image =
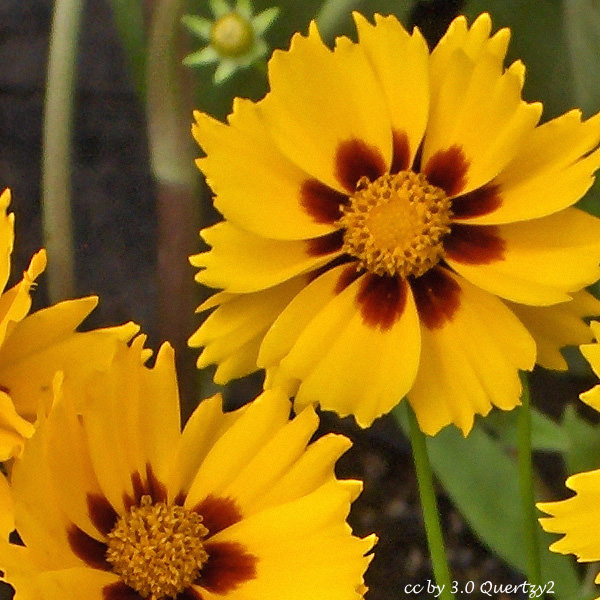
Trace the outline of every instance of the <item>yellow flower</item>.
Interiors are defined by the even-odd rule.
[[[541,365],[564,368],[559,346],[589,341],[581,315],[599,314],[599,303],[582,289],[600,277],[600,220],[570,206],[587,191],[600,164],[600,114],[584,122],[576,110],[538,127],[542,106],[521,100],[525,67],[518,61],[503,69],[510,31],[504,29],[491,36],[491,19],[484,13],[469,29],[463,16],[455,20],[431,54],[419,30],[407,33],[394,17],[375,16],[375,25],[355,13],[359,43],[341,37],[332,52],[323,44],[313,23],[307,36],[294,35],[289,51],[276,51],[269,63],[270,92],[258,103],[238,99],[226,125],[197,112],[193,133],[206,155],[197,162],[215,193],[215,206],[227,220],[201,232],[211,250],[193,257],[198,282],[222,289],[198,310],[219,306],[190,339],[191,346],[205,346],[197,366],[218,363],[215,379],[219,384],[262,367],[267,371],[266,386],[279,385],[294,395],[297,408],[313,402],[343,415],[352,414],[365,427],[407,395],[423,431],[431,435],[451,422],[467,434],[476,414],[486,415],[493,405],[509,410],[519,403],[521,388],[518,371],[532,369],[539,341]]]
[[[580,562],[600,561],[600,469],[570,476],[566,481],[566,486],[575,492],[575,495],[563,501],[538,503],[537,508],[552,516],[539,519],[543,529],[549,532],[564,534],[562,538],[552,544],[549,550],[564,554],[575,554]],[[592,367],[596,375],[600,377],[600,343],[581,346],[581,351]],[[580,399],[600,411],[600,384],[590,390],[581,394]],[[596,339],[600,341],[600,323],[594,321],[591,325]],[[600,572],[594,581],[600,584]]]
[[[39,413],[51,400],[51,386],[54,373],[60,369],[72,378],[84,377],[95,369],[109,365],[117,340],[130,340],[140,328],[132,322],[119,327],[74,334],[75,329],[96,306],[98,299],[94,297],[62,302],[28,316],[31,304],[30,291],[46,265],[46,256],[43,250],[34,255],[21,282],[0,295],[0,461],[7,460],[21,451],[24,439],[31,436]],[[0,194],[0,291],[5,289],[10,271],[10,260],[14,239],[14,214],[6,212],[11,199],[9,189]]]
[[[118,350],[108,371],[96,373],[84,386],[56,377],[54,406],[14,464],[12,479],[16,528],[24,546],[0,542],[0,567],[21,600],[114,600],[157,599],[197,600],[271,598],[281,600],[358,600],[374,537],[355,538],[345,520],[352,500],[361,492],[361,481],[337,481],[333,469],[336,459],[350,447],[348,438],[330,434],[307,446],[319,422],[311,407],[289,422],[290,401],[282,392],[268,390],[247,407],[224,414],[218,395],[201,403],[180,432],[179,405],[173,351],[167,344],[160,349],[152,370],[142,365],[146,356],[141,336]]]

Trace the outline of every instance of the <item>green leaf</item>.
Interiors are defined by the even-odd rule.
[[[523,521],[519,499],[518,470],[516,461],[507,454],[500,443],[487,434],[478,423],[465,439],[454,426],[447,427],[433,437],[426,438],[432,468],[447,494],[480,540],[509,565],[522,573],[526,573],[527,557],[522,537]],[[538,531],[542,570],[542,584],[553,581],[555,596],[558,600],[581,600],[583,595],[580,581],[570,558],[550,552],[548,548],[556,537],[546,533],[540,527]],[[396,410],[395,414],[402,422],[403,429],[408,436],[408,421],[401,419],[402,412]]]
[[[532,424],[532,448],[536,450],[560,452],[566,452],[569,448],[570,440],[568,434],[563,429],[560,424],[556,423],[535,408],[531,408]],[[517,411],[494,411],[488,415],[482,424],[485,428],[492,431],[494,435],[502,444],[506,448],[516,449],[517,445]]]
[[[600,425],[593,425],[577,414],[576,408],[572,405],[568,405],[563,413],[562,422],[562,427],[569,440],[568,449],[564,456],[568,472],[571,474],[596,469],[600,466]]]
[[[600,46],[600,3],[596,0],[565,0],[563,6],[564,24],[568,46],[568,58],[570,59],[574,82],[574,93],[577,106],[587,115],[597,112],[600,108]]]
[[[452,501],[481,540],[510,565],[522,573],[526,572],[527,558],[522,538],[523,524],[519,500],[518,472],[516,462],[507,455],[500,443],[494,440],[477,425],[466,439],[455,428],[448,427],[432,438],[428,438],[428,448],[433,469]],[[559,600],[581,600],[580,583],[570,558],[550,552],[547,547],[557,538],[540,530],[539,535],[542,566],[542,584],[554,580],[556,596]]]

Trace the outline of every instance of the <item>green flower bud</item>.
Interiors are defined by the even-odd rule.
[[[183,62],[186,66],[201,66],[209,64],[217,64],[213,81],[218,84],[226,80],[238,70],[254,65],[266,57],[269,48],[262,36],[276,19],[279,13],[279,7],[273,7],[254,16],[250,0],[238,0],[234,9],[224,0],[210,0],[210,6],[214,17],[213,21],[193,15],[184,15],[182,22],[187,29],[206,43],[204,47],[186,57]]]

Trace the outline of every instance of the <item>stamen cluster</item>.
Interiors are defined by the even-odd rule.
[[[144,495],[139,506],[133,506],[128,513],[121,517],[108,535],[107,561],[112,565],[113,571],[121,577],[124,582],[144,598],[159,600],[166,598],[174,598],[191,584],[198,576],[201,568],[208,558],[202,541],[209,531],[202,523],[202,516],[177,505],[170,506],[163,502],[153,503],[149,495]]]
[[[359,260],[360,267],[379,276],[420,276],[437,264],[443,255],[443,238],[450,232],[451,202],[443,190],[429,183],[425,175],[406,170],[395,174],[385,174],[372,182],[364,177],[358,182],[357,189],[348,206],[342,206],[343,216],[335,223],[344,229],[344,251]]]

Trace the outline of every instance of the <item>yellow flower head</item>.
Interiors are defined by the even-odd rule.
[[[575,495],[563,501],[538,503],[537,508],[551,516],[538,519],[544,530],[553,533],[564,534],[562,538],[552,544],[549,549],[560,554],[575,554],[580,562],[600,561],[600,469],[573,475],[566,480],[566,486],[575,492]],[[594,343],[581,346],[581,351],[592,367],[596,375],[600,377],[600,343]],[[581,394],[580,399],[600,411],[600,384],[590,390]],[[591,325],[596,340],[600,340],[600,323],[594,321]],[[600,572],[594,581],[600,584]]]
[[[64,370],[68,378],[84,377],[95,369],[101,368],[110,362],[117,340],[130,340],[140,328],[132,323],[117,327],[83,333],[74,333],[75,329],[96,306],[99,299],[92,297],[62,302],[27,317],[31,304],[30,291],[46,265],[46,251],[42,250],[35,254],[21,282],[0,295],[0,461],[4,461],[20,453],[25,439],[31,436],[40,411],[44,411],[51,400],[52,379],[57,370]],[[14,213],[6,213],[11,199],[9,189],[0,194],[0,292],[5,290],[10,271],[10,261],[14,240]]]
[[[108,370],[94,374],[84,385],[56,377],[54,385],[55,403],[14,465],[12,480],[16,529],[25,546],[0,543],[0,569],[22,600],[142,600],[187,600],[269,598],[284,600],[360,600],[363,577],[375,539],[354,537],[346,521],[350,505],[362,489],[360,481],[337,481],[333,469],[336,460],[351,445],[346,437],[330,434],[309,445],[319,421],[311,406],[289,422],[290,401],[282,392],[268,390],[247,407],[224,414],[218,395],[200,404],[181,433],[173,350],[164,344],[152,369],[144,367],[143,337],[137,337],[130,346],[120,345]]]
[[[199,268],[197,282],[223,289],[198,310],[218,307],[189,341],[192,346],[205,346],[197,365],[219,364],[215,378],[220,383],[262,367],[267,371],[266,386],[279,385],[294,395],[297,408],[317,401],[325,409],[353,415],[365,427],[407,395],[423,431],[430,434],[453,422],[467,434],[476,414],[487,414],[493,405],[509,410],[519,403],[521,388],[518,372],[539,364],[564,369],[560,346],[590,340],[581,316],[599,312],[600,304],[581,288],[600,277],[600,220],[571,207],[587,190],[600,163],[600,114],[584,122],[577,110],[537,127],[542,107],[521,100],[525,69],[520,61],[503,68],[510,33],[506,28],[491,36],[491,18],[485,13],[469,28],[463,16],[455,20],[431,54],[419,30],[408,33],[395,18],[376,15],[374,25],[355,13],[359,43],[340,37],[333,51],[324,46],[314,23],[306,36],[294,35],[289,51],[276,51],[269,63],[270,92],[259,103],[238,99],[226,125],[197,112],[193,133],[206,155],[197,162],[215,193],[215,205],[227,220],[201,232],[212,249],[190,259]]]

